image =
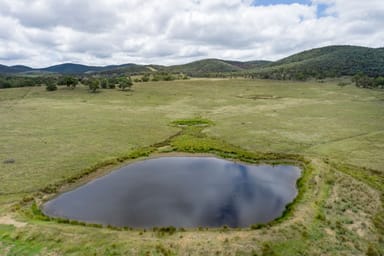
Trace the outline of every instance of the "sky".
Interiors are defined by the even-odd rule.
[[[130,63],[171,65],[184,63],[205,58],[215,58],[246,61],[251,60],[276,60],[304,50],[330,45],[357,45],[371,47],[384,47],[384,0],[202,0],[11,0],[0,0],[0,63],[6,65],[20,64],[35,67],[42,67],[69,62],[90,65],[104,65]]]

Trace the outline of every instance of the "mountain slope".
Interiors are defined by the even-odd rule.
[[[223,73],[240,71],[243,69],[239,67],[231,64],[219,59],[202,59],[204,60],[200,60],[185,64],[181,65],[176,65],[167,67],[164,69],[170,72],[180,72],[185,73],[189,75],[195,76],[207,74],[212,73],[219,73],[223,72]]]
[[[239,68],[247,70],[248,69],[254,69],[263,67],[267,66],[267,65],[272,63],[272,61],[270,61],[260,60],[243,62],[239,61],[232,61],[224,60],[222,61],[231,65],[239,67]]]
[[[14,66],[10,66],[0,65],[0,74],[13,74],[34,73],[38,73],[42,74],[47,73],[72,74],[83,74],[99,72],[103,72],[122,73],[126,72],[131,73],[140,72],[144,72],[149,70],[147,66],[132,64],[113,65],[107,66],[90,66],[78,64],[70,63],[61,64],[39,69],[35,69],[25,66],[20,65]]]
[[[93,71],[97,71],[101,70],[101,67],[93,66],[89,66],[78,64],[69,63],[66,63],[62,64],[56,65],[41,69],[43,71],[56,73],[60,73],[69,74],[69,73],[74,74],[79,74],[88,72]]]
[[[246,62],[215,59],[204,59],[181,65],[170,66],[129,64],[105,66],[88,66],[79,64],[67,63],[40,69],[34,69],[24,66],[13,66],[11,67],[0,65],[0,73],[13,74],[35,72],[69,74],[85,74],[90,73],[113,74],[122,74],[126,73],[133,74],[148,72],[160,72],[183,73],[193,76],[209,76],[213,74],[233,74],[244,75],[256,77],[278,79],[296,79],[300,80],[312,77],[320,78],[350,75],[354,75],[360,71],[370,76],[384,76],[384,48],[373,48],[354,46],[328,46],[320,48],[304,51],[290,56],[274,62],[266,61],[250,61]]]
[[[359,72],[362,72],[370,76],[375,76],[384,75],[384,48],[372,48],[353,46],[329,46],[327,47],[319,48],[306,51],[296,54],[272,63],[263,68],[254,70],[257,75],[257,73],[266,75],[270,74],[274,76],[278,73],[282,76],[289,75],[293,76],[297,75],[307,77],[333,77],[338,76],[353,75]]]
[[[1,73],[14,74],[24,72],[32,71],[33,69],[29,67],[20,65],[13,66],[9,66],[1,65],[0,63],[0,75]]]
[[[9,67],[16,73],[23,72],[25,72],[32,71],[33,69],[27,66],[21,65],[16,65],[14,66]]]
[[[151,66],[146,65],[130,64],[124,64],[120,65],[113,65],[102,67],[102,68],[99,72],[99,73],[104,74],[119,74],[128,73],[132,74],[139,73],[148,72],[152,70]]]

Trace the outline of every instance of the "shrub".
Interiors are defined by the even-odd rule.
[[[148,74],[147,74],[143,75],[143,77],[141,79],[142,82],[148,82],[150,79],[150,75]]]
[[[209,119],[204,119],[197,117],[198,118],[188,119],[181,119],[173,121],[171,124],[179,126],[207,126],[212,124],[212,121],[208,120]]]
[[[174,226],[167,226],[169,227],[165,227],[155,228],[153,229],[154,231],[161,235],[167,234],[170,235],[174,234],[177,230]]]
[[[377,256],[381,255],[379,253],[371,243],[368,247],[366,254],[368,256]]]
[[[95,79],[93,79],[89,81],[88,85],[91,92],[94,93],[100,88],[99,85],[99,80]]]
[[[101,88],[106,89],[109,87],[108,80],[106,79],[102,79],[100,83],[101,87]]]
[[[57,86],[54,82],[50,81],[46,83],[46,90],[49,91],[53,91],[57,90]]]
[[[263,228],[265,225],[263,224],[252,224],[250,228],[253,230],[255,230]]]

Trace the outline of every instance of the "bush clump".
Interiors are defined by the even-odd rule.
[[[208,126],[213,124],[213,122],[207,119],[199,118],[193,118],[191,119],[182,119],[176,120],[171,123],[172,125],[181,126]]]

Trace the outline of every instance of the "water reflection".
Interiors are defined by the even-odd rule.
[[[75,190],[65,193],[45,204],[44,211],[47,215],[68,218],[82,221],[120,226],[142,227],[165,226],[171,225],[181,227],[214,226],[227,225],[233,227],[242,227],[257,223],[269,222],[282,214],[286,204],[292,201],[297,193],[295,186],[297,180],[300,175],[300,169],[294,166],[280,165],[276,166],[262,165],[248,165],[210,157],[166,157],[134,163],[129,165],[108,175],[95,180]]]

